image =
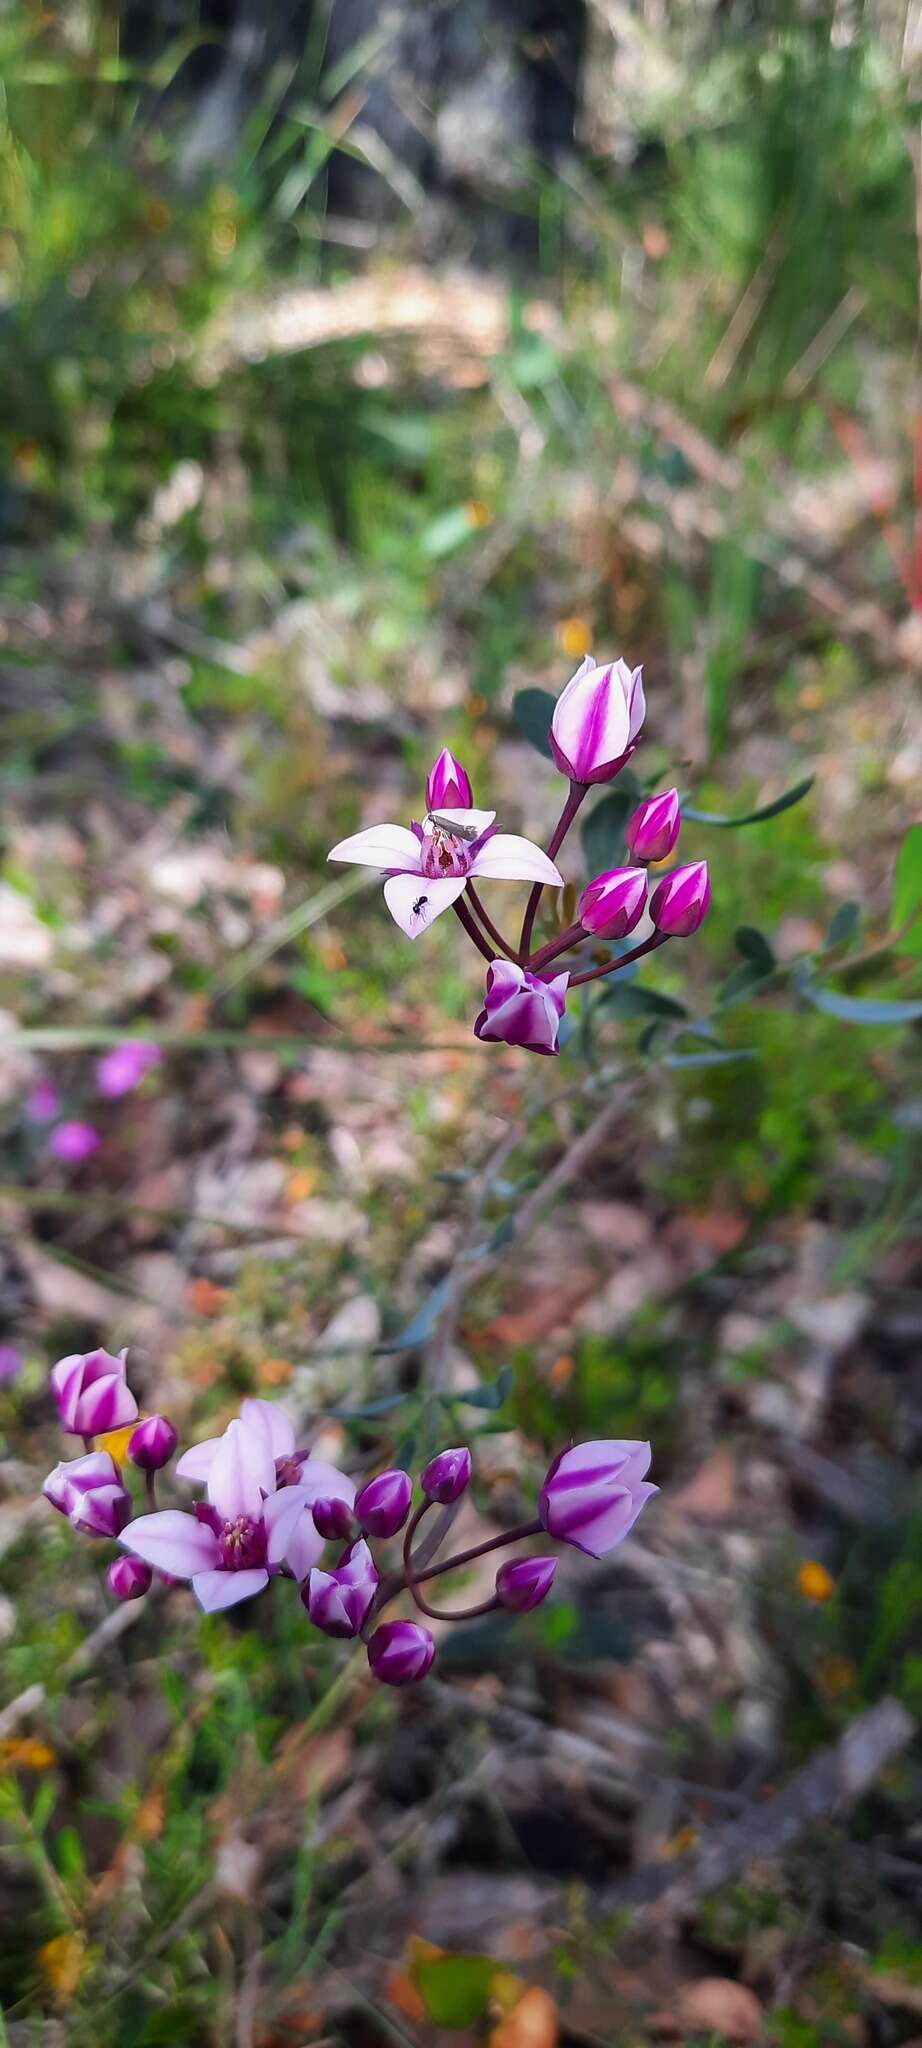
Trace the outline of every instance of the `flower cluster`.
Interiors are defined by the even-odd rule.
[[[646,1480],[651,1446],[633,1441],[605,1441],[569,1447],[556,1458],[543,1482],[534,1519],[449,1556],[440,1556],[456,1506],[472,1482],[472,1458],[465,1445],[443,1450],[421,1471],[417,1502],[411,1474],[395,1468],[380,1472],[362,1484],[297,1444],[295,1429],[280,1405],[248,1398],[222,1435],[185,1450],[173,1468],[176,1480],[204,1490],[190,1507],[159,1507],[155,1483],[177,1450],[177,1432],[161,1414],[141,1416],[127,1380],[126,1357],[101,1350],[60,1360],[51,1373],[51,1388],[64,1430],[83,1439],[84,1454],[58,1464],[44,1483],[44,1497],[82,1533],[118,1541],[122,1553],[109,1566],[106,1583],[116,1600],[141,1598],[155,1582],[188,1582],[204,1612],[222,1611],[264,1591],[275,1578],[294,1582],[311,1625],[330,1637],[364,1640],[373,1676],[394,1687],[424,1678],[436,1655],[433,1633],[416,1619],[380,1620],[381,1611],[402,1595],[426,1618],[457,1622],[494,1609],[525,1613],[546,1598],[556,1574],[557,1557],[523,1552],[520,1546],[544,1535],[600,1558],[622,1542],[656,1488]],[[446,1613],[428,1603],[424,1585],[487,1554],[515,1546],[518,1554],[500,1564],[491,1597],[474,1608]],[[132,1469],[144,1475],[147,1512],[138,1512],[129,1483]],[[378,1548],[403,1535],[399,1554],[387,1560]],[[418,1541],[424,1520],[436,1511],[441,1519]]]
[[[473,1027],[478,1039],[502,1041],[544,1055],[556,1055],[569,989],[617,971],[673,938],[691,936],[703,922],[711,898],[708,871],[704,861],[670,870],[650,891],[646,866],[671,856],[681,829],[680,801],[674,788],[643,800],[625,830],[632,866],[605,872],[591,880],[579,899],[578,921],[539,948],[531,937],[544,888],[564,886],[555,859],[591,786],[611,782],[633,756],[646,712],[641,670],[619,660],[599,666],[587,655],[556,702],[549,735],[554,762],[570,783],[567,797],[546,851],[524,838],[497,830],[494,811],[475,809],[469,774],[445,748],[428,774],[425,819],[407,826],[384,823],[349,836],[333,847],[328,859],[375,867],[385,876],[384,897],[393,919],[408,937],[415,940],[449,907],[488,964],[484,1005]],[[522,881],[532,884],[517,944],[510,941],[494,922],[480,898],[479,884],[493,880]],[[591,944],[620,941],[637,931],[634,947],[589,966]],[[577,956],[569,968],[560,964],[566,954]]]

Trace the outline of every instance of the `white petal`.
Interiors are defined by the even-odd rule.
[[[384,883],[384,897],[390,913],[402,931],[410,938],[416,938],[464,892],[467,876],[455,876],[432,880],[419,874],[402,873],[391,877]]]
[[[294,1451],[296,1438],[293,1424],[283,1408],[276,1403],[256,1398],[247,1398],[241,1405],[240,1419],[246,1427],[254,1430],[261,1441],[266,1444],[273,1459],[291,1456]]]
[[[472,862],[471,873],[477,877],[537,882],[552,886],[563,886],[563,878],[546,853],[526,838],[517,835],[497,834],[488,840]]]
[[[297,1488],[305,1494],[309,1502],[322,1498],[342,1499],[351,1507],[355,1499],[356,1489],[354,1482],[337,1468],[321,1460],[309,1458],[302,1467]]]
[[[331,861],[340,861],[369,866],[382,870],[419,871],[420,843],[416,836],[409,828],[389,823],[383,823],[350,836],[338,843],[326,857]]]
[[[223,1610],[260,1592],[268,1583],[268,1572],[261,1568],[253,1568],[236,1572],[230,1571],[208,1570],[197,1572],[192,1581],[193,1590],[203,1610],[209,1613]]]
[[[294,1530],[309,1504],[300,1486],[285,1486],[263,1504],[263,1522],[268,1532],[267,1549],[267,1561],[273,1566],[285,1561],[288,1546]]]
[[[129,1524],[122,1533],[120,1540],[124,1548],[152,1566],[180,1579],[187,1579],[213,1565],[218,1551],[217,1539],[212,1529],[192,1515],[177,1510],[165,1510],[141,1517]]]
[[[221,1443],[221,1438],[214,1438],[197,1444],[184,1453],[174,1468],[174,1476],[203,1484],[207,1481],[213,1462]]]
[[[264,1496],[275,1491],[276,1481],[274,1460],[268,1447],[238,1419],[230,1424],[221,1441],[209,1474],[207,1486],[208,1498],[226,1520],[246,1516],[256,1519],[261,1515]]]

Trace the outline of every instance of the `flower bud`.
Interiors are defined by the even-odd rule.
[[[470,779],[464,768],[447,748],[443,749],[428,775],[426,789],[426,805],[429,812],[456,809],[470,809],[473,804],[473,794]]]
[[[547,982],[506,959],[495,959],[488,968],[484,1008],[475,1021],[474,1033],[482,1041],[499,1041],[547,1056],[556,1056],[559,1051],[559,1027],[565,1011],[569,973],[564,971]]]
[[[430,1631],[408,1620],[382,1624],[372,1635],[367,1646],[368,1661],[373,1674],[381,1682],[396,1687],[402,1687],[420,1680],[428,1673],[435,1655],[435,1643]]]
[[[557,1571],[558,1558],[545,1556],[531,1556],[508,1561],[502,1565],[496,1574],[496,1593],[503,1607],[515,1612],[527,1612],[539,1605],[549,1592]]]
[[[57,1510],[68,1517],[73,1527],[84,1533],[112,1538],[118,1536],[130,1517],[132,1506],[131,1497],[110,1454],[100,1450],[76,1459],[58,1464],[48,1476],[41,1491]]]
[[[429,1500],[444,1505],[452,1504],[460,1497],[470,1483],[472,1471],[471,1453],[467,1447],[457,1447],[440,1452],[427,1466],[421,1476],[421,1487],[424,1494]]]
[[[155,1043],[139,1040],[129,1040],[113,1047],[98,1063],[96,1069],[96,1082],[99,1093],[107,1099],[117,1099],[133,1091],[150,1070],[161,1062],[162,1056],[160,1049]]]
[[[48,1141],[48,1150],[54,1158],[65,1164],[80,1165],[86,1162],[99,1148],[101,1141],[99,1134],[92,1126],[77,1120],[70,1120],[57,1124]]]
[[[550,743],[557,766],[574,782],[586,784],[613,780],[632,753],[644,719],[645,706],[641,667],[631,670],[623,660],[596,667],[588,654],[557,700],[551,726]]]
[[[116,1357],[101,1349],[89,1353],[68,1355],[55,1365],[50,1375],[51,1389],[64,1430],[84,1437],[94,1436],[124,1427],[138,1418],[137,1403],[127,1384],[125,1350]]]
[[[339,1567],[329,1573],[316,1568],[311,1570],[300,1595],[313,1624],[324,1632],[334,1637],[353,1638],[360,1633],[372,1604],[378,1583],[378,1574],[367,1544],[359,1539],[346,1553]]]
[[[153,1575],[150,1566],[138,1558],[126,1554],[115,1559],[108,1569],[106,1579],[108,1590],[117,1600],[126,1601],[141,1597],[150,1589]]]
[[[632,815],[627,825],[625,835],[628,849],[636,861],[657,862],[665,859],[675,846],[681,832],[681,816],[678,792],[674,788],[643,801]]]
[[[653,923],[665,937],[687,937],[697,931],[707,914],[711,897],[710,883],[707,863],[702,861],[673,871],[658,884],[650,900],[650,912]]]
[[[403,1527],[409,1513],[412,1497],[412,1482],[408,1474],[401,1470],[388,1470],[376,1476],[357,1495],[354,1504],[354,1513],[364,1534],[382,1538],[391,1537]]]
[[[571,1544],[597,1559],[605,1555],[625,1539],[646,1503],[659,1489],[644,1480],[652,1457],[649,1443],[630,1440],[608,1440],[573,1446],[558,1455],[548,1471],[538,1502],[541,1525],[555,1539]]]
[[[620,939],[633,931],[643,914],[647,895],[647,877],[644,869],[637,867],[606,872],[594,879],[583,892],[578,904],[578,918],[586,930],[595,936],[611,939]]]
[[[342,1498],[322,1497],[311,1504],[310,1511],[317,1533],[325,1540],[348,1540],[354,1533],[354,1517],[348,1502]]]
[[[146,1472],[157,1472],[168,1464],[176,1449],[178,1440],[177,1432],[171,1422],[163,1416],[155,1414],[144,1418],[133,1432],[127,1447],[127,1454],[134,1464]]]

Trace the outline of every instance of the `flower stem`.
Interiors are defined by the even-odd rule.
[[[156,1475],[154,1471],[148,1470],[145,1475],[146,1496],[148,1505],[151,1510],[155,1511],[157,1506],[156,1485]]]
[[[466,933],[482,956],[491,964],[496,956],[478,929],[468,906],[457,899],[452,907]]]
[[[588,791],[589,785],[571,781],[567,798],[547,849],[549,859],[554,859]],[[530,950],[532,933],[544,885],[539,883],[534,885],[527,902],[519,944],[520,956],[526,956]]]
[[[502,934],[489,915],[479,896],[473,883],[469,881],[467,885],[466,894],[483,927],[499,950],[508,958],[515,962],[519,962],[519,955]]]
[[[669,935],[657,931],[634,949],[614,960],[575,976],[570,980],[570,990],[578,986],[618,971],[666,943]]]
[[[422,1583],[430,1579],[459,1568],[492,1551],[540,1534],[543,1526],[539,1518],[505,1531],[446,1560],[433,1564],[414,1576],[416,1583]]]
[[[550,942],[532,955],[529,960],[529,970],[534,973],[539,971],[562,953],[571,949],[589,936],[582,924],[576,923],[567,928],[558,938]]]

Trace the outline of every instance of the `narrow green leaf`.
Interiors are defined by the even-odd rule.
[[[740,1049],[711,1049],[689,1054],[675,1053],[668,1053],[664,1056],[663,1064],[673,1069],[689,1069],[714,1067],[755,1058],[757,1054],[755,1048],[742,1048]]]
[[[773,972],[776,964],[775,955],[770,943],[759,929],[751,926],[743,926],[738,928],[734,935],[734,942],[738,951],[752,967],[760,977]]]
[[[896,864],[891,912],[891,926],[895,931],[907,927],[899,941],[897,950],[914,954],[922,953],[922,823],[910,827],[902,842]]]
[[[627,985],[615,983],[600,996],[598,1007],[624,1018],[648,1017],[686,1019],[688,1015],[686,1007],[680,1001],[657,990],[633,984]]]
[[[551,722],[557,700],[551,693],[537,688],[528,688],[517,693],[513,702],[513,719],[520,732],[534,747],[548,759],[553,759],[549,736]]]
[[[801,995],[817,1009],[843,1021],[864,1026],[891,1027],[913,1022],[922,1019],[922,999],[906,1001],[843,996],[814,982],[809,974],[803,972],[795,976],[796,985]]]
[[[823,950],[831,950],[848,944],[857,933],[860,927],[862,916],[861,905],[855,901],[846,901],[838,907],[830,923]]]
[[[377,1345],[375,1351],[382,1354],[387,1354],[417,1347],[426,1341],[432,1333],[440,1315],[450,1296],[454,1285],[454,1276],[450,1272],[435,1286],[406,1327],[397,1335]]]
[[[812,788],[815,778],[811,775],[791,788],[775,800],[748,813],[738,816],[705,812],[683,803],[682,808],[683,818],[724,829],[733,829],[764,821],[776,816],[800,802]]]
[[[626,857],[624,834],[628,819],[636,805],[636,795],[619,788],[605,795],[584,820],[581,830],[581,841],[588,874],[592,877],[624,864]]]

